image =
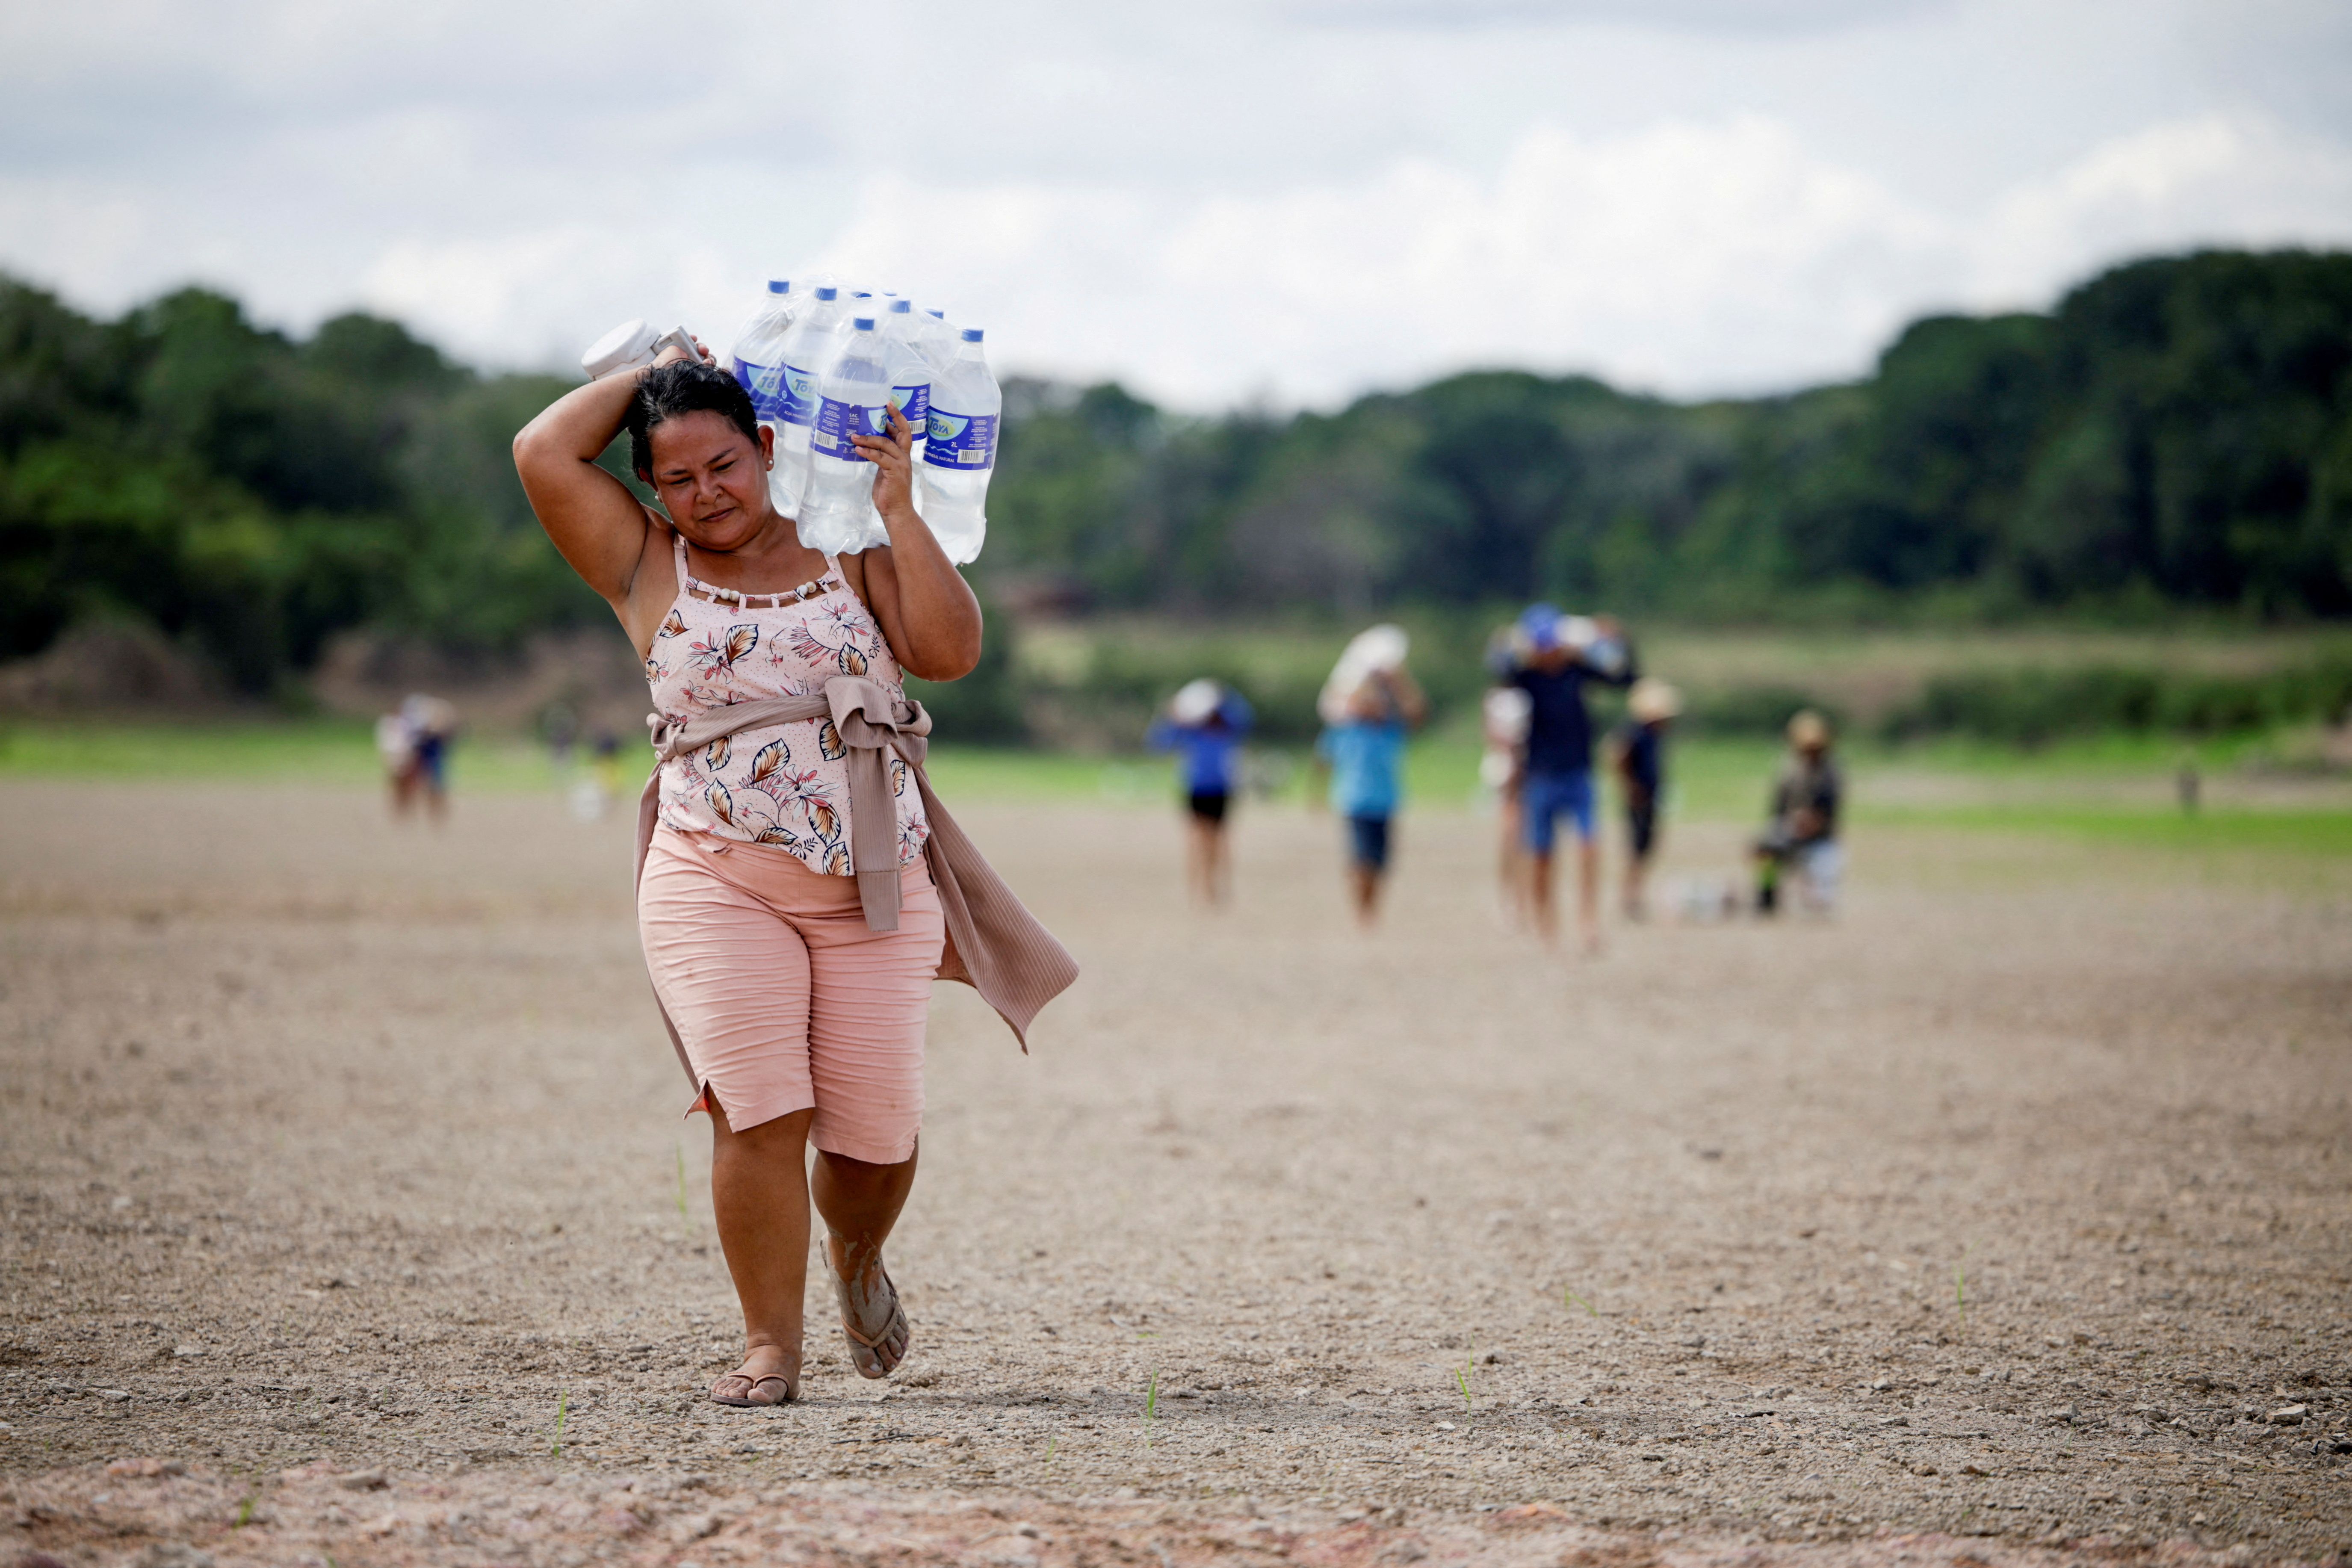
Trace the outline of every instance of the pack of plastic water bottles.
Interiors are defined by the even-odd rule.
[[[761,419],[776,432],[772,492],[779,511],[795,519],[803,543],[832,554],[888,542],[870,497],[875,470],[849,438],[855,434],[887,435],[894,404],[914,430],[918,510],[950,558],[960,564],[977,558],[985,538],[984,498],[994,461],[1002,398],[987,363],[982,329],[954,325],[940,310],[920,309],[904,296],[867,291],[822,277],[805,284],[777,279],[730,348],[727,363],[750,393]]]
[[[779,511],[794,520],[803,543],[828,553],[855,552],[889,541],[870,497],[875,469],[850,439],[856,434],[889,435],[888,408],[894,404],[913,428],[917,509],[951,561],[962,565],[977,558],[985,539],[984,499],[994,460],[1003,399],[985,356],[982,331],[952,323],[941,310],[919,309],[907,297],[859,289],[825,275],[809,280],[770,279],[763,298],[731,342],[724,362],[750,395],[760,420],[775,433],[771,495]],[[651,363],[667,343],[689,341],[683,327],[665,335],[643,322],[629,322],[598,342],[582,360],[591,376]]]

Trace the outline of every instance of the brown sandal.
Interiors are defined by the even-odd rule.
[[[887,1271],[877,1264],[883,1288],[890,1293],[890,1313],[880,1332],[870,1339],[854,1327],[849,1282],[835,1268],[828,1266],[841,1314],[842,1329],[850,1344],[851,1358],[857,1372],[869,1380],[888,1376],[904,1360],[911,1346],[911,1328]],[[900,1342],[900,1350],[885,1364],[884,1347],[895,1337]]]
[[[734,1407],[769,1407],[797,1400],[799,1391],[793,1380],[782,1373],[754,1375],[739,1370],[723,1375],[714,1382],[709,1395],[713,1403]],[[782,1396],[774,1398],[758,1397],[761,1387],[772,1380],[782,1385]],[[734,1381],[742,1381],[747,1386],[740,1395],[720,1394],[721,1386]]]

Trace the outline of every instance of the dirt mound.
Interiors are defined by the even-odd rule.
[[[231,698],[226,684],[205,659],[169,641],[153,628],[133,622],[89,622],[69,629],[37,656],[0,665],[0,711],[47,716],[99,712],[176,712],[228,706]]]

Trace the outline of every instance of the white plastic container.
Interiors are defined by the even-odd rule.
[[[807,488],[796,524],[803,543],[829,554],[858,552],[888,540],[870,496],[877,469],[853,443],[852,436],[887,434],[887,405],[891,391],[888,340],[877,330],[873,316],[855,317],[835,357],[821,376],[819,407],[812,429]]]
[[[925,457],[917,470],[921,481],[917,508],[951,563],[966,564],[978,556],[985,541],[984,499],[994,461],[1002,407],[1002,392],[986,362],[982,329],[962,329],[956,355],[934,375]]]
[[[691,336],[682,325],[665,334],[641,319],[622,323],[593,344],[582,356],[583,371],[593,380],[652,363],[666,348],[676,344],[691,354],[696,352]]]

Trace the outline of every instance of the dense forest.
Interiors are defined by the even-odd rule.
[[[1485,371],[1364,399],[1336,414],[1180,418],[1110,386],[1011,383],[982,588],[1011,602],[1244,616],[1282,607],[1339,616],[1410,605],[1497,605],[1538,595],[1693,621],[1902,615],[1928,599],[1962,615],[2126,613],[2187,605],[2267,619],[2352,616],[2352,255],[2210,253],[2125,265],[2074,289],[2049,314],[1923,319],[1900,334],[1866,380],[1769,398],[1677,405],[1582,379]],[[301,341],[253,324],[233,300],[192,288],[100,322],[36,289],[0,279],[0,658],[34,653],[81,617],[138,617],[205,657],[243,690],[265,692],[300,674],[338,629],[368,625],[453,643],[503,646],[540,627],[599,620],[605,614],[544,543],[512,477],[509,437],[566,384],[551,376],[481,376],[383,320],[346,314]]]

